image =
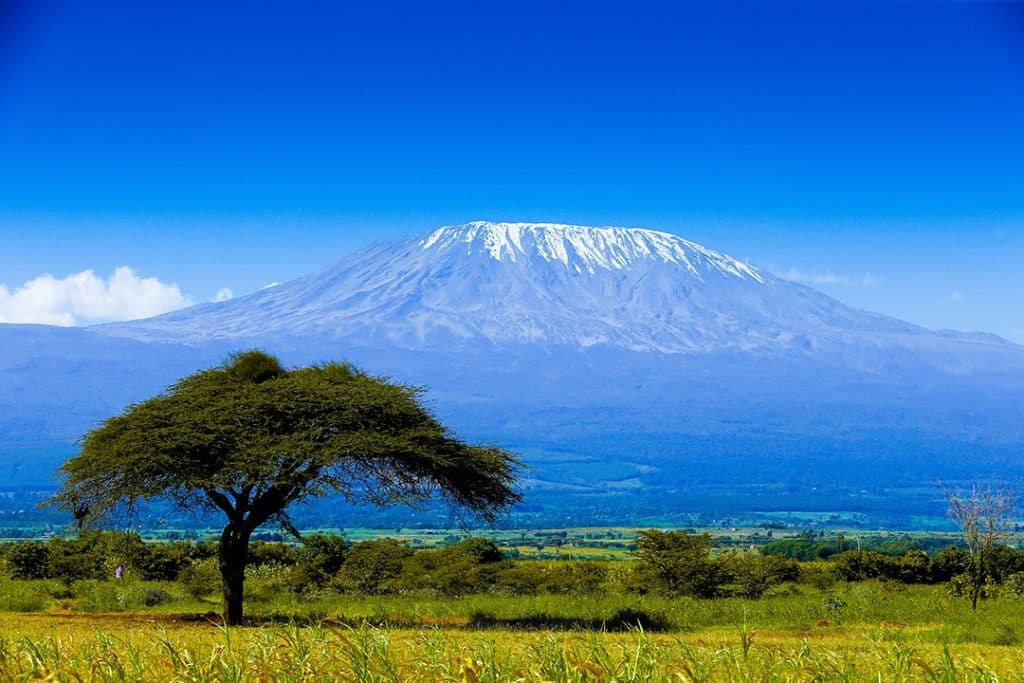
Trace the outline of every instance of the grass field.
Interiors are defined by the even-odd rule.
[[[51,605],[36,613],[0,612],[0,680],[72,680],[283,681],[318,680],[396,681],[825,681],[837,680],[978,681],[1024,681],[1024,603],[1008,598],[985,600],[976,614],[939,586],[900,587],[872,582],[839,585],[828,591],[790,585],[762,600],[723,599],[702,600],[610,595],[597,598],[472,596],[460,599],[389,597],[351,599],[340,596],[295,602],[267,599],[252,603],[252,625],[228,630],[218,626],[211,602],[117,613],[68,611],[66,605]]]
[[[915,629],[900,625],[860,625],[796,631],[709,629],[673,634],[635,632],[617,633],[444,629],[384,629],[370,626],[280,625],[230,629],[160,615],[102,615],[76,616],[8,614],[0,617],[0,677],[4,680],[53,680],[300,681],[323,680],[393,681],[719,681],[866,680],[944,681],[965,680],[1022,680],[1024,653],[1020,648],[969,643],[945,644],[921,638]]]

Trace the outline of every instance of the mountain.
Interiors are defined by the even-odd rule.
[[[738,260],[667,233],[641,229],[603,228],[548,224],[473,222],[402,240],[372,245],[313,275],[227,302],[206,304],[151,319],[98,328],[105,334],[147,341],[200,343],[211,340],[261,340],[286,337],[345,339],[411,349],[447,348],[480,344],[618,348],[641,352],[690,353],[737,351],[821,350],[843,346],[909,350],[925,357],[939,356],[951,343],[1019,356],[1019,348],[995,337],[949,333],[939,334],[887,317],[850,308],[810,288],[776,278]],[[962,357],[946,363],[950,371],[966,370],[985,358]]]
[[[238,348],[260,345],[297,364],[343,357],[402,381],[426,385],[433,408],[462,434],[519,449],[532,465],[526,508],[556,516],[568,508],[599,522],[658,518],[684,511],[791,511],[811,508],[871,515],[905,515],[934,510],[934,497],[921,484],[978,474],[1009,476],[1024,468],[1019,456],[1024,439],[1024,348],[990,335],[930,330],[858,309],[672,234],[648,230],[543,224],[474,222],[365,248],[312,275],[226,302],[205,304],[146,320],[73,330],[35,326],[0,326],[0,374],[0,455],[23,460],[28,447],[52,465],[71,450],[70,441],[97,420]]]

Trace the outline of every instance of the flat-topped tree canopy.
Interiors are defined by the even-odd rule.
[[[225,365],[188,376],[156,397],[129,407],[123,414],[111,418],[83,437],[79,454],[62,465],[63,486],[53,503],[74,513],[85,524],[98,523],[122,507],[130,509],[143,500],[167,499],[183,510],[220,510],[228,517],[220,548],[228,623],[241,620],[241,591],[249,537],[254,529],[274,518],[288,527],[287,510],[294,503],[316,496],[339,494],[352,501],[378,504],[415,504],[437,494],[451,504],[491,522],[500,511],[521,499],[514,488],[519,462],[514,455],[499,448],[466,444],[453,436],[420,402],[420,388],[393,383],[340,362],[286,370],[274,356],[256,350],[232,355]],[[237,591],[237,615],[231,596]]]

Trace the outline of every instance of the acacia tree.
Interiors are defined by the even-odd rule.
[[[258,350],[232,355],[224,365],[188,376],[154,398],[129,407],[123,414],[109,419],[82,438],[80,453],[62,466],[63,485],[52,503],[73,513],[82,524],[94,525],[136,509],[140,502],[150,500],[170,501],[178,510],[204,513],[221,511],[227,519],[218,545],[226,624],[240,624],[243,613],[244,579],[251,533],[271,520],[294,532],[287,510],[298,502],[334,493],[350,501],[380,505],[420,503],[435,495],[490,522],[501,510],[520,499],[513,488],[519,463],[513,455],[498,448],[469,445],[453,437],[419,402],[420,389],[388,382],[345,364],[331,363],[287,370],[274,357]]]
[[[1011,490],[986,487],[974,487],[970,492],[950,491],[945,492],[949,507],[947,515],[960,529],[968,551],[969,565],[967,574],[972,610],[976,610],[978,601],[990,570],[991,558],[997,545],[1009,538],[1012,530],[1012,516],[1016,508],[1016,497]]]

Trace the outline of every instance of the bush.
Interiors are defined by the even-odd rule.
[[[173,594],[161,587],[151,585],[135,580],[111,581],[90,580],[76,581],[72,586],[75,606],[86,612],[114,612],[135,611],[172,602],[176,599]]]
[[[795,561],[779,555],[751,556],[734,555],[723,559],[721,564],[728,577],[728,581],[733,584],[734,595],[750,599],[760,598],[769,588],[785,581],[795,581],[799,575],[799,564]]]
[[[54,536],[47,545],[48,565],[48,576],[59,579],[69,586],[75,581],[89,579],[101,579],[107,576],[103,557],[95,549],[94,544],[79,540],[71,541],[60,538]]]
[[[834,565],[824,563],[817,562],[813,563],[802,564],[799,568],[799,581],[812,586],[822,591],[827,591],[832,589],[838,581],[839,577]]]
[[[264,542],[258,541],[250,544],[249,553],[249,566],[278,565],[293,566],[300,560],[301,550],[281,542]],[[311,539],[317,536],[309,536],[304,539],[305,544]]]
[[[470,538],[445,548],[416,551],[406,560],[399,586],[404,590],[414,591],[425,588],[439,594],[453,596],[489,591],[496,583],[501,569],[501,552],[491,540],[480,538]]]
[[[600,561],[538,561],[522,560],[504,563],[495,577],[495,585],[507,592],[519,595],[558,594],[585,596],[596,595],[606,591],[610,580],[609,563]]]
[[[349,543],[343,538],[335,535],[313,534],[304,538],[302,546],[293,553],[292,589],[302,591],[323,587],[332,581],[342,567],[349,549]]]
[[[347,591],[371,595],[384,594],[394,592],[398,586],[398,580],[402,573],[406,559],[414,552],[405,545],[392,539],[381,539],[374,541],[366,541],[355,544],[349,550],[336,576],[337,585]]]
[[[1003,580],[1003,594],[1016,598],[1021,598],[1024,594],[1024,572],[1012,573]]]
[[[456,554],[471,557],[473,561],[479,564],[499,562],[503,559],[502,552],[490,539],[479,537],[474,537],[463,540],[447,549]]]
[[[727,577],[721,566],[710,558],[712,539],[709,534],[695,535],[679,532],[666,532],[650,530],[641,532],[637,544],[637,559],[632,588],[641,592],[655,591],[671,595],[690,595],[694,597],[709,598],[718,595]]]
[[[950,581],[955,577],[968,571],[971,565],[970,555],[965,549],[949,546],[942,550],[933,561],[933,577],[937,582]]]
[[[29,580],[50,578],[49,569],[49,555],[47,546],[34,542],[24,542],[11,545],[6,551],[6,560],[11,578]]]
[[[138,568],[143,579],[151,581],[172,581],[177,579],[180,573],[197,559],[196,549],[192,544],[185,542],[176,542],[165,544],[154,544],[149,547],[148,557],[144,559]]]
[[[216,561],[210,558],[194,562],[181,572],[178,581],[192,598],[199,600],[221,590],[222,580]]]

